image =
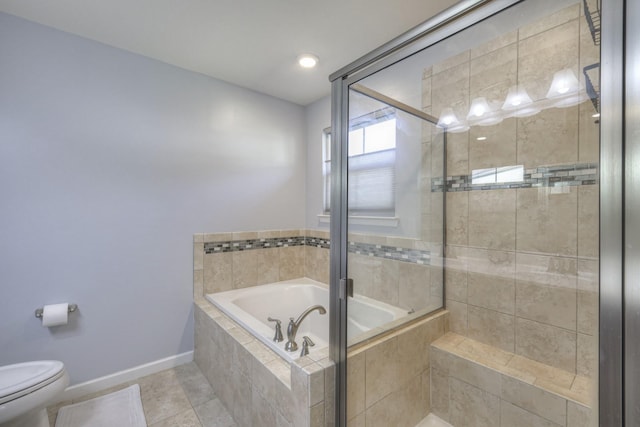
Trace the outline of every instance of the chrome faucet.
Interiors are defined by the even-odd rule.
[[[291,352],[295,351],[299,348],[295,340],[296,334],[299,327],[301,323],[304,319],[308,315],[315,310],[318,310],[320,314],[325,314],[326,310],[323,306],[319,305],[314,305],[305,310],[294,322],[294,317],[291,317],[287,330],[288,341],[285,345],[285,350]]]

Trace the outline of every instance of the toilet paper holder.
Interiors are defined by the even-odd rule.
[[[72,313],[76,311],[78,308],[77,304],[69,304],[68,307],[68,313]],[[43,315],[43,308],[39,308],[35,310],[35,317],[38,318],[42,319]]]

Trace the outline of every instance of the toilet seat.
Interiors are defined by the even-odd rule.
[[[38,390],[54,382],[65,375],[64,364],[59,361],[36,361],[4,366],[0,367],[0,405],[2,405]]]

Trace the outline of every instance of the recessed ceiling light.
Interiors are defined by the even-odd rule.
[[[312,68],[316,66],[319,60],[318,57],[312,54],[303,54],[298,56],[298,62],[301,67],[306,68]]]
[[[487,139],[487,137],[483,136],[479,136],[481,137],[477,137],[478,142],[479,141],[483,141]]]

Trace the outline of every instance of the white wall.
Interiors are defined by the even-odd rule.
[[[28,360],[50,358],[64,361],[74,384],[193,349],[192,300],[192,232],[290,228],[302,228],[305,224],[305,121],[304,108],[158,62],[0,13],[0,365]],[[35,308],[63,301],[76,302],[80,308],[69,326],[48,330],[33,315]]]

